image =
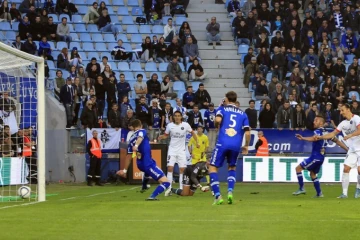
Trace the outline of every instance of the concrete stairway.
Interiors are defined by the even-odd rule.
[[[201,64],[208,75],[208,79],[204,81],[205,88],[209,91],[213,102],[217,105],[228,91],[232,90],[236,92],[242,109],[246,109],[251,98],[251,95],[243,84],[243,70],[240,66],[240,57],[237,53],[237,46],[233,43],[233,38],[231,33],[230,20],[227,16],[227,12],[223,4],[214,4],[215,0],[204,0],[200,1],[190,1],[187,11],[189,15],[188,20],[193,33],[197,39],[200,52],[200,56],[202,60]],[[210,20],[214,15],[217,19],[217,21],[220,25],[221,39],[222,46],[208,46],[206,39],[206,27]]]

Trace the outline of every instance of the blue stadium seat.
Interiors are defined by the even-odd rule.
[[[123,71],[130,71],[129,64],[126,62],[118,62],[118,70]]]
[[[132,51],[132,49],[131,44],[127,43],[123,43],[123,45],[122,45],[125,49],[127,51]]]
[[[249,47],[249,46],[245,44],[241,44],[240,46],[239,44],[238,50],[238,54],[247,54]]]
[[[92,37],[93,42],[103,42],[104,41],[103,37],[101,33],[94,33],[93,32]]]
[[[181,26],[183,22],[187,20],[187,18],[185,17],[176,17],[176,19],[175,23],[177,26]]]
[[[140,34],[151,34],[151,30],[149,25],[140,25],[139,30]]]
[[[75,32],[74,29],[73,24],[68,24],[69,28],[70,33],[71,32]]]
[[[355,55],[353,54],[347,54],[349,55],[345,55],[345,61],[347,64],[351,64],[352,63],[354,58],[355,58]]]
[[[82,20],[82,16],[77,14],[76,15],[72,15],[72,19],[73,23],[82,23],[83,21]]]
[[[121,21],[123,25],[133,25],[134,23],[132,16],[123,16],[122,19],[122,21]]]
[[[166,102],[170,103],[172,108],[176,108],[176,101],[174,100],[167,100]]]
[[[67,19],[67,23],[72,23],[71,19],[70,19],[69,15],[65,14],[60,14],[59,19],[60,22],[63,20],[61,19],[65,17]]]
[[[157,67],[155,62],[147,62],[145,65],[145,71],[149,72],[154,71],[156,72],[157,70],[158,72]]]
[[[56,49],[54,42],[50,41],[48,41],[49,44],[51,49],[54,50]]]
[[[147,77],[145,72],[143,71],[137,71],[139,72],[135,72],[134,75],[135,79],[138,74],[142,74],[143,76],[143,81],[145,81],[149,80]]]
[[[141,69],[141,64],[138,62],[132,62],[131,61],[130,66],[131,71],[143,71],[142,67]]]
[[[70,33],[71,38],[72,36],[72,41],[80,41],[80,39],[77,33],[73,32],[74,33]]]
[[[125,4],[124,5],[124,0],[113,0],[112,3],[113,6],[124,6]]]
[[[111,15],[116,15],[114,12],[112,7],[111,6],[109,7],[108,5],[107,9],[108,9],[108,14]],[[105,4],[107,5],[109,4]]]
[[[79,33],[87,33],[86,27],[85,24],[81,23],[77,24],[75,24],[75,31]]]
[[[47,64],[49,68],[49,70],[56,70],[57,68],[55,66],[53,61],[48,60],[47,63]]]
[[[111,51],[115,48],[116,45],[117,47],[117,43],[108,43],[108,50]]]
[[[52,71],[51,69],[49,72],[49,78],[52,79],[56,78],[56,71],[54,71],[54,67]],[[47,63],[49,67],[49,63],[50,61],[53,66],[54,66],[54,65],[53,61],[48,60]],[[50,70],[50,67],[49,68]]]
[[[115,38],[113,34],[104,34],[104,41],[107,42],[116,42]]]
[[[70,42],[69,50],[71,51],[74,47],[76,47],[78,51],[82,51],[82,48],[79,42]]]
[[[181,81],[175,81],[173,84],[173,90],[176,91],[186,91],[184,83]]]
[[[261,104],[261,100],[257,100],[256,102],[255,100],[255,110],[260,111]]]
[[[118,34],[117,37],[118,40],[122,40],[124,44],[125,43],[128,43],[130,41],[126,38],[128,37],[124,34]]]
[[[182,98],[186,91],[178,91],[177,94],[177,98],[183,99]]]
[[[118,7],[117,14],[121,16],[129,16],[128,8],[126,7]]]
[[[138,0],[128,0],[127,6],[138,7],[139,5]]]
[[[135,80],[134,76],[132,72],[122,72],[125,76],[125,80],[128,81],[135,81]]]
[[[160,63],[159,66],[159,71],[162,72],[166,72],[167,70],[168,64],[170,63]]]
[[[170,16],[163,16],[162,19],[162,24],[165,25],[167,24],[169,18],[173,18]]]
[[[83,50],[86,51],[94,51],[94,46],[92,42],[83,42],[82,46],[83,44]]]
[[[38,50],[39,47],[39,41],[33,41],[37,47]],[[66,46],[66,48],[67,48],[67,47]]]
[[[116,23],[115,24],[119,23],[118,16],[116,15],[111,15],[110,18],[112,23]],[[117,26],[119,26],[118,24]]]
[[[65,79],[66,79],[70,77],[70,73],[68,71],[64,70],[62,70],[64,80]]]
[[[132,34],[131,38],[131,42],[134,43],[142,43],[143,42],[142,37],[142,35],[140,34]]]
[[[88,7],[87,6],[83,6],[79,5],[81,6],[77,6],[78,12],[79,14],[84,15],[87,13],[88,9]]]
[[[15,31],[6,31],[5,36],[8,40],[15,41],[16,39],[16,35]]]
[[[0,22],[0,29],[3,31],[13,31],[11,28],[11,26],[9,22]]]
[[[143,16],[144,15],[142,9],[139,7],[133,7],[131,13],[132,16]]]
[[[93,58],[97,58],[95,59],[100,60],[98,52],[88,52],[88,59],[91,60]]]
[[[13,22],[12,25],[12,30],[17,31],[18,31],[19,22]]]
[[[159,25],[154,25],[152,28],[152,33],[155,34],[163,35],[164,34],[164,30],[163,26]]]
[[[87,5],[85,1],[83,0],[75,0],[72,2],[76,5]]]
[[[195,82],[191,82],[193,89],[194,93],[195,92],[198,90],[199,86],[199,84],[202,82],[193,81]]]
[[[162,75],[161,72],[151,72],[150,74],[150,78],[153,74],[157,74],[158,78],[158,81],[163,81]]]
[[[99,52],[107,51],[108,51],[108,50],[105,43],[103,42],[95,42],[95,47],[96,51],[101,51]]]
[[[358,101],[360,101],[360,97],[358,92],[356,91],[350,91],[348,95],[349,95],[349,98],[350,100],[353,95],[357,96],[356,97],[356,101],[360,102]]]
[[[53,19],[53,23],[58,23],[59,22],[58,17],[56,14],[48,14],[48,17],[52,17]]]
[[[60,41],[58,42],[57,43],[56,49],[61,51],[63,48],[68,48],[68,46],[66,42],[65,42]]]
[[[55,59],[57,59],[57,57],[60,53],[60,51],[55,51],[57,50],[51,52],[51,56]]]
[[[136,99],[131,98],[129,99],[129,103],[135,112],[136,107],[135,100]]]
[[[87,28],[87,32],[96,33],[98,33],[99,32],[98,27],[97,25],[93,24],[88,24]]]
[[[89,33],[80,33],[80,36],[79,37],[82,42],[92,42],[92,39]]]
[[[185,71],[185,67],[183,63],[179,62],[178,63],[180,67],[183,72]]]
[[[206,111],[206,109],[200,109],[200,112],[203,119],[204,119],[204,115]],[[175,107],[176,107],[176,106],[175,105]]]
[[[112,60],[111,56],[110,58],[107,59],[109,59],[108,63],[113,71],[117,71],[118,70],[117,66],[115,62],[109,60]]]
[[[83,65],[84,63],[84,61],[88,61],[89,60],[85,51],[78,51],[79,55],[80,55],[82,60],[83,60]]]
[[[139,32],[138,27],[135,25],[128,25],[126,31],[127,34],[138,34]]]

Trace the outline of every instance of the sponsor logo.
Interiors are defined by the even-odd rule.
[[[235,136],[237,133],[237,131],[236,130],[232,128],[229,128],[225,130],[226,135],[230,136],[231,137]]]

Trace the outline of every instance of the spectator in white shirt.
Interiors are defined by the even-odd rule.
[[[168,19],[168,23],[164,28],[164,34],[163,36],[165,40],[165,42],[171,42],[174,36],[175,38],[176,34],[176,29],[172,24],[172,18],[170,18]]]
[[[108,64],[108,58],[107,56],[103,56],[102,58],[102,62],[100,64],[100,72],[103,72],[105,68],[106,65],[107,67],[107,64],[110,68],[111,71],[111,66],[112,65]]]

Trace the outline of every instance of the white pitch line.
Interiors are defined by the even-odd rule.
[[[8,206],[0,207],[0,211],[2,209],[6,209],[11,208],[24,206],[36,204],[40,203],[42,202],[28,202],[30,203],[25,203],[16,205]]]
[[[76,199],[81,198],[87,198],[94,197],[102,195],[106,195],[116,193],[128,191],[133,190],[137,188],[140,188],[138,187],[132,187],[134,188],[125,189],[117,191],[106,192],[104,193],[100,193],[84,196],[78,196],[62,199],[60,199],[60,201],[64,201]]]

